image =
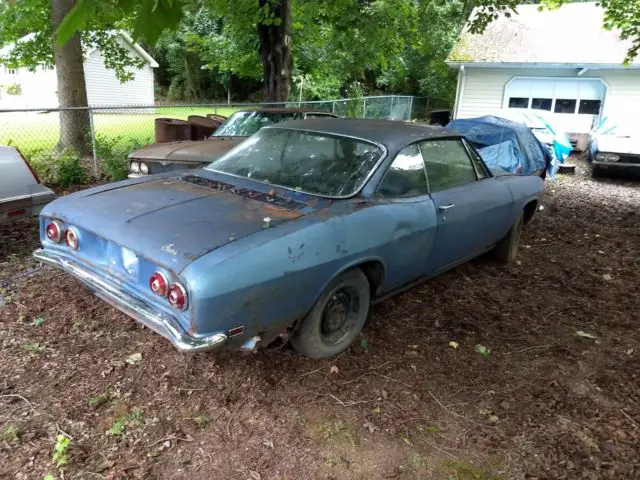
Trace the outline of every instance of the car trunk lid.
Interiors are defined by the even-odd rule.
[[[194,175],[185,175],[152,179],[146,182],[126,184],[109,189],[102,189],[66,201],[62,198],[43,213],[62,220],[69,225],[77,225],[88,237],[95,236],[134,251],[159,265],[179,271],[195,259],[215,249],[239,239],[304,215],[302,211],[306,204],[235,186],[220,180]],[[60,214],[56,214],[56,205],[60,205]]]

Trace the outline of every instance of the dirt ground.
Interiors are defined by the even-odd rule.
[[[36,223],[29,221],[0,228],[0,286],[4,304],[0,309],[0,478],[41,479],[49,472],[55,479],[429,479],[462,480],[527,479],[640,479],[640,183],[608,179],[590,180],[583,165],[576,174],[549,184],[545,208],[525,231],[518,262],[506,266],[482,257],[374,308],[360,340],[347,352],[327,362],[302,358],[286,346],[249,354],[181,356],[165,341],[87,293],[73,278],[48,268],[39,269],[29,255],[38,244]],[[52,461],[57,435],[71,439],[61,456],[68,462],[58,468]]]

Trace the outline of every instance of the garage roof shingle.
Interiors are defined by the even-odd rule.
[[[521,5],[516,8],[517,13],[509,18],[501,17],[489,25],[483,34],[471,34],[465,29],[450,53],[447,62],[454,64],[477,63],[511,63],[522,64],[531,63],[583,65],[621,65],[631,45],[630,41],[621,40],[618,32],[605,30],[603,26],[603,9],[594,2],[567,4],[556,10],[538,10],[538,5]],[[634,67],[640,66],[640,57],[633,62]]]

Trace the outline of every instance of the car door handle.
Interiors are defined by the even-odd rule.
[[[451,204],[447,205],[442,205],[438,207],[438,210],[442,212],[445,212],[450,209],[456,206],[454,205],[456,204]]]

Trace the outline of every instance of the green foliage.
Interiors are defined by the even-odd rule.
[[[102,394],[92,397],[87,401],[88,405],[94,407],[94,408],[98,408],[109,402],[109,396],[106,394]]]
[[[211,421],[210,417],[205,413],[202,413],[192,418],[193,422],[199,427],[204,427],[208,425]]]
[[[60,27],[60,35],[67,39],[71,38],[76,30],[81,31],[84,50],[98,48],[104,56],[107,67],[113,69],[117,77],[123,82],[132,78],[133,74],[129,68],[140,68],[144,63],[138,58],[129,55],[128,49],[120,36],[116,31],[120,29],[128,30],[135,27],[131,12],[119,4],[133,2],[121,1],[98,2],[91,0],[79,0]],[[12,68],[23,66],[32,71],[41,66],[54,64],[54,49],[52,20],[50,0],[20,0],[22,1],[0,2],[0,45],[14,45],[11,49],[0,57],[0,62]],[[183,2],[164,0],[174,4],[174,8],[182,9]]]
[[[10,444],[18,441],[19,437],[19,433],[20,433],[18,428],[12,425],[9,425],[3,430],[2,435],[2,439],[6,442]]]
[[[127,414],[116,419],[113,423],[111,427],[107,430],[106,434],[112,436],[119,436],[123,434],[129,426],[136,425],[140,424],[143,420],[143,413],[139,410],[135,410]]]
[[[44,351],[45,350],[45,346],[39,343],[29,343],[23,345],[23,349],[25,352],[32,353],[40,353]]]
[[[22,93],[21,85],[17,83],[16,83],[8,85],[5,89],[5,90],[8,95],[17,96],[21,95]]]
[[[35,318],[31,325],[35,327],[38,327],[45,323],[44,318],[38,317],[36,318]]]
[[[41,180],[45,183],[63,186],[82,184],[86,182],[86,173],[81,162],[82,158],[80,154],[72,149],[65,149],[61,151],[51,150],[41,151],[30,158],[30,164],[36,171]]]
[[[56,438],[52,460],[56,465],[59,468],[67,464],[68,464],[68,452],[70,444],[70,440],[66,435],[59,434]]]
[[[121,137],[109,137],[102,135],[97,135],[95,140],[96,150],[96,154],[101,161],[102,169],[108,180],[113,181],[121,180],[126,178],[128,173],[128,154],[132,151],[142,147],[149,142],[143,142],[134,139]]]

